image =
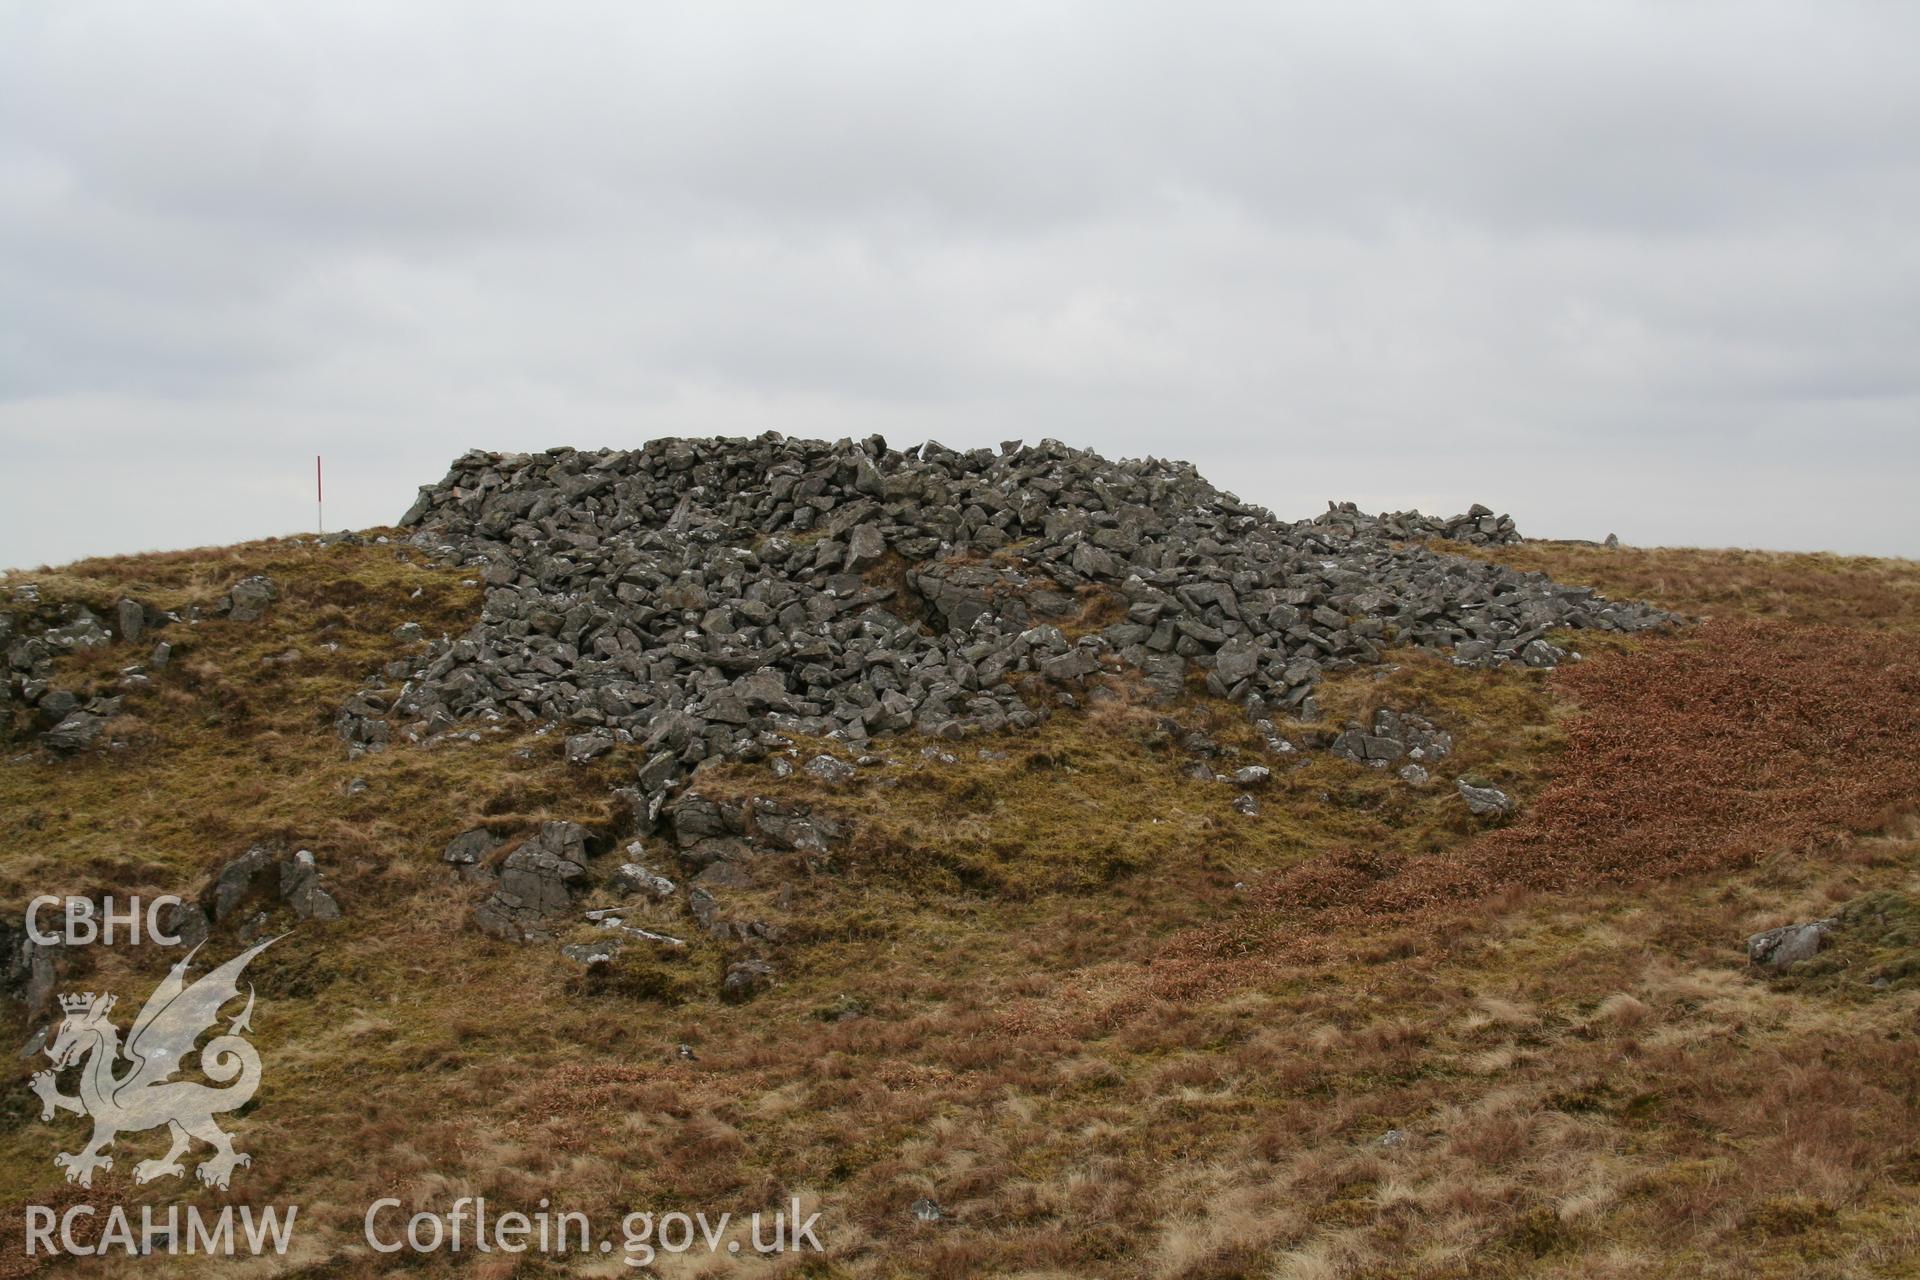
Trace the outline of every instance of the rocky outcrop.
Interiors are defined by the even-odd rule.
[[[559,952],[573,962],[602,973],[618,970],[634,949],[653,960],[685,955],[692,936],[720,946],[729,966],[720,993],[727,999],[746,999],[763,989],[775,974],[770,950],[783,934],[781,927],[740,908],[742,891],[771,890],[775,902],[789,904],[796,881],[829,862],[830,844],[846,838],[845,825],[811,806],[765,797],[723,802],[692,792],[679,797],[663,816],[668,844],[638,839],[626,842],[620,858],[596,858],[597,843],[585,826],[551,821],[516,846],[481,827],[460,833],[447,844],[441,858],[466,878],[490,885],[471,913],[474,926],[491,936],[516,943],[563,943]],[[675,860],[688,875],[684,884],[658,869],[668,863]],[[593,926],[591,940],[566,941],[584,925]]]
[[[1398,767],[1403,761],[1422,766],[1431,764],[1450,755],[1453,745],[1452,735],[1419,716],[1390,709],[1376,711],[1369,725],[1351,723],[1328,746],[1332,753],[1375,768]]]
[[[166,641],[155,642],[144,659],[120,668],[117,685],[83,692],[57,686],[58,660],[76,652],[118,644],[136,645],[160,629],[183,622],[199,622],[200,611],[170,612],[131,598],[118,599],[105,621],[84,603],[44,604],[34,584],[15,587],[0,615],[0,654],[5,655],[0,677],[0,737],[26,737],[57,753],[72,754],[100,746],[108,721],[121,713],[124,695],[149,687],[172,660],[173,646]],[[237,582],[211,610],[211,615],[247,621],[259,618],[278,593],[272,579],[257,574]]]
[[[120,712],[119,698],[78,692],[56,686],[56,662],[70,653],[111,645],[115,636],[92,610],[78,603],[51,608],[41,606],[37,591],[31,585],[15,589],[9,612],[0,613],[0,652],[4,652],[5,678],[0,684],[0,735],[36,738],[47,748],[66,755],[94,745],[107,719]],[[145,614],[136,607],[144,631]]]
[[[1457,790],[1470,812],[1476,816],[1489,816],[1504,817],[1511,814],[1515,807],[1513,800],[1505,792],[1493,787],[1474,786],[1464,779],[1456,781]]]
[[[1799,961],[1812,958],[1826,946],[1829,936],[1841,922],[1836,918],[1826,918],[1778,927],[1750,936],[1746,944],[1749,961],[1755,966],[1774,973],[1780,972]]]
[[[416,543],[475,571],[488,587],[482,615],[467,634],[434,642],[400,687],[369,688],[343,709],[339,728],[351,751],[378,748],[390,731],[418,741],[473,717],[566,724],[573,758],[588,760],[617,743],[638,747],[637,811],[650,823],[671,791],[704,759],[760,759],[797,734],[855,743],[905,729],[946,738],[1033,724],[1089,680],[1111,674],[1176,697],[1191,677],[1258,716],[1314,717],[1313,689],[1324,672],[1376,661],[1392,645],[1421,645],[1473,665],[1551,665],[1567,655],[1546,634],[1585,628],[1632,631],[1667,623],[1667,615],[1475,559],[1446,556],[1438,546],[1512,540],[1512,522],[1478,507],[1449,521],[1336,507],[1315,520],[1288,523],[1212,487],[1187,463],[1108,459],[1053,442],[960,452],[932,443],[900,452],[881,441],[800,442],[771,435],[755,439],[661,440],[635,451],[467,454],[402,517]]]
[[[245,852],[221,866],[194,899],[181,907],[170,927],[191,947],[206,938],[213,926],[234,923],[244,936],[261,936],[275,924],[275,915],[284,909],[297,921],[325,922],[340,918],[341,906],[311,850],[290,848],[275,842],[251,845]]]
[[[733,1002],[745,1001],[772,984],[776,972],[768,962],[757,959],[746,959],[729,966],[722,983],[721,993],[723,999]]]
[[[442,853],[442,861],[454,867],[467,879],[479,879],[494,873],[490,864],[492,855],[505,842],[486,828],[480,827],[463,832],[449,841]]]
[[[577,823],[550,821],[506,856],[500,865],[498,882],[492,893],[473,910],[474,924],[484,933],[511,941],[542,941],[552,937],[556,919],[565,916],[587,884],[590,833]]]
[[[27,1019],[36,1019],[50,1010],[53,994],[65,971],[66,949],[61,943],[45,944],[34,942],[26,927],[24,906],[0,912],[0,991],[24,1005]]]
[[[270,577],[262,575],[254,575],[241,580],[232,587],[215,608],[215,614],[223,614],[236,621],[251,621],[263,616],[278,594],[277,586]]]
[[[42,743],[56,752],[73,753],[91,746],[96,742],[110,713],[104,707],[99,710],[70,712],[42,736]],[[103,700],[111,703],[117,700]]]

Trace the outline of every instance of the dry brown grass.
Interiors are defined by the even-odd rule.
[[[1808,553],[1672,548],[1604,548],[1572,543],[1530,542],[1515,546],[1461,551],[1524,569],[1543,572],[1561,581],[1595,586],[1616,599],[1644,599],[1692,615],[1758,618],[1795,623],[1833,624],[1856,628],[1911,630],[1920,626],[1920,561]]]

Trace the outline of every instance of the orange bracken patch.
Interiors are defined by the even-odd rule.
[[[1599,658],[1556,674],[1556,684],[1581,710],[1567,725],[1567,745],[1553,779],[1514,821],[1452,852],[1394,861],[1358,850],[1279,874],[1257,887],[1256,901],[1309,950],[1331,930],[1403,922],[1488,901],[1503,893],[1615,886],[1746,865],[1772,853],[1804,848],[1836,835],[1874,830],[1920,805],[1920,653],[1900,634],[1729,621],[1707,624],[1685,638]]]

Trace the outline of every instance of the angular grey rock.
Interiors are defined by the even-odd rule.
[[[288,854],[283,848],[264,843],[250,846],[244,853],[222,865],[194,900],[181,904],[162,925],[182,938],[184,946],[197,946],[209,936],[212,926],[246,916],[248,922],[238,931],[242,940],[256,940],[272,930],[275,910],[285,906],[298,920],[324,922],[338,919],[343,914],[338,900],[325,883],[325,877],[312,852],[304,848]]]
[[[855,527],[851,534],[843,566],[847,571],[856,572],[880,560],[886,554],[886,541],[878,524],[866,523]]]
[[[227,599],[231,603],[227,614],[233,621],[251,621],[263,616],[269,606],[277,596],[278,590],[272,579],[264,575],[255,575],[241,580],[229,591]]]
[[[766,798],[756,798],[750,807],[755,836],[775,849],[822,853],[828,852],[828,840],[838,838],[843,834],[839,824],[823,816],[815,816],[811,810]]]
[[[1825,918],[1771,929],[1751,936],[1746,943],[1749,961],[1755,966],[1778,972],[1799,961],[1810,958],[1824,948],[1830,935],[1839,925],[1838,918]]]
[[[694,887],[688,895],[688,911],[705,931],[724,937],[730,936],[731,930],[718,914],[719,908],[716,899],[704,888]]]
[[[603,921],[601,927],[607,929],[616,930],[626,938],[635,938],[671,951],[684,949],[686,944],[683,940],[672,936],[625,924],[622,920],[616,918]]]
[[[341,913],[338,903],[322,885],[320,872],[313,853],[299,849],[291,860],[281,864],[280,897],[294,912],[299,919],[325,922],[339,918]]]
[[[1430,776],[1427,770],[1417,763],[1410,763],[1401,767],[1397,772],[1398,776],[1411,786],[1420,787],[1426,786],[1430,780]]]
[[[442,854],[442,861],[458,866],[467,867],[484,863],[493,852],[504,842],[485,827],[476,827],[463,832],[452,839],[445,847]]]
[[[1074,546],[1069,560],[1075,573],[1094,578],[1111,578],[1119,576],[1122,565],[1112,554],[1087,542],[1083,542]]]
[[[1477,816],[1499,815],[1504,816],[1512,813],[1515,807],[1511,797],[1497,788],[1472,786],[1463,779],[1456,782],[1458,792],[1465,801],[1470,812]]]
[[[203,897],[214,923],[223,923],[260,892],[273,893],[277,888],[279,877],[279,858],[275,851],[266,845],[254,845],[224,865],[216,875],[207,895]]]
[[[1086,647],[1076,647],[1063,654],[1042,659],[1038,665],[1041,673],[1050,679],[1063,682],[1077,680],[1096,673],[1101,669],[1098,656]]]
[[[857,772],[854,766],[848,764],[830,755],[820,754],[810,759],[805,766],[805,772],[814,777],[830,784],[844,783],[854,778]]]
[[[735,682],[733,691],[747,709],[756,712],[768,710],[792,711],[793,703],[784,678],[777,668],[763,667]]]
[[[505,940],[527,942],[550,938],[549,921],[566,912],[585,883],[588,834],[584,828],[570,822],[550,821],[543,824],[540,832],[517,847],[501,864],[498,886],[473,912],[473,921],[482,932]]]
[[[1138,655],[1138,663],[1144,675],[1144,682],[1163,702],[1179,698],[1186,690],[1186,658],[1176,653],[1149,653]]]
[[[608,753],[614,748],[615,740],[611,734],[596,732],[569,736],[565,742],[565,754],[570,763],[583,764]]]
[[[115,611],[116,629],[121,640],[127,643],[137,642],[145,632],[145,611],[143,606],[135,600],[122,598],[117,604]]]
[[[740,863],[726,859],[716,859],[701,870],[695,877],[693,883],[707,889],[745,889],[753,887],[754,881],[750,872]]]
[[[65,717],[44,735],[43,741],[51,749],[66,753],[78,752],[92,746],[98,740],[104,725],[103,718],[85,711],[75,711]]]
[[[1523,646],[1519,654],[1520,660],[1530,667],[1539,668],[1552,668],[1568,656],[1567,650],[1541,639],[1534,639]]]
[[[62,689],[49,689],[40,696],[36,709],[41,715],[57,719],[64,717],[79,709],[81,705],[81,698],[71,691]]]
[[[658,901],[673,897],[677,887],[673,880],[650,869],[642,863],[630,861],[620,865],[607,880],[609,889],[620,895],[640,894]],[[629,855],[640,853],[640,847],[637,843],[628,847]]]
[[[618,938],[605,938],[583,943],[569,944],[561,948],[562,954],[571,960],[589,967],[607,965],[619,955],[622,944]]]
[[[52,1011],[52,997],[66,970],[66,949],[62,944],[42,945],[31,938],[26,928],[24,907],[0,913],[0,990],[24,1004],[26,1017],[32,1020]]]
[[[655,793],[665,790],[680,768],[674,755],[663,752],[651,756],[637,773],[637,784],[644,793]]]
[[[682,797],[668,812],[675,841],[683,850],[712,839],[745,833],[741,820],[731,807],[723,809],[720,805],[700,794],[690,792]]]
[[[1230,687],[1253,677],[1259,669],[1259,654],[1253,647],[1239,642],[1227,641],[1216,654],[1214,669],[1221,681]]]
[[[178,937],[181,945],[189,949],[199,946],[210,936],[211,923],[201,902],[189,900],[167,909],[161,918],[162,927],[170,935]]]
[[[734,1002],[744,1001],[770,985],[775,972],[769,963],[758,959],[748,959],[730,965],[722,981],[722,998]]]
[[[77,649],[87,649],[101,647],[110,643],[111,638],[94,614],[83,606],[74,606],[69,612],[69,621],[45,631],[41,638],[49,650],[62,653]]]
[[[1399,758],[1407,752],[1404,744],[1396,738],[1374,735],[1362,735],[1360,742],[1362,758],[1369,762],[1390,762]]]

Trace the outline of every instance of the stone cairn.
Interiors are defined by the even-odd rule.
[[[1131,675],[1170,700],[1196,680],[1260,720],[1317,718],[1313,691],[1323,673],[1380,661],[1392,646],[1421,646],[1467,665],[1553,666],[1569,656],[1546,636],[1567,628],[1631,632],[1672,622],[1664,612],[1445,550],[1450,544],[1516,541],[1513,522],[1482,507],[1443,521],[1412,512],[1370,517],[1347,503],[1291,524],[1212,486],[1187,462],[1109,459],[1052,441],[959,452],[934,443],[897,451],[881,440],[800,441],[770,434],[756,438],[662,439],[635,450],[468,453],[401,518],[418,547],[476,572],[487,592],[474,627],[391,664],[345,706],[336,725],[352,751],[379,748],[393,731],[418,742],[475,719],[566,725],[569,756],[582,760],[637,743],[636,808],[649,828],[694,767],[709,759],[762,759],[796,734],[839,740],[857,752],[870,737],[911,730],[942,739],[1032,725],[1098,674]]]

